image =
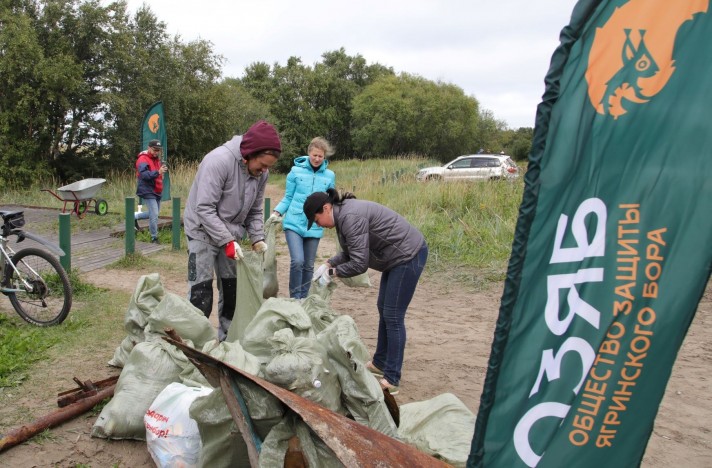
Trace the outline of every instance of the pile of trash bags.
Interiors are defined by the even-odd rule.
[[[141,277],[129,302],[124,322],[127,335],[117,348],[109,364],[122,369],[112,400],[104,407],[92,429],[92,437],[145,440],[156,466],[250,466],[247,447],[230,413],[220,388],[214,388],[178,348],[164,340],[166,329],[173,329],[186,344],[236,368],[264,379],[384,434],[402,441],[455,466],[465,466],[474,430],[475,417],[457,397],[446,393],[427,401],[401,405],[398,426],[385,404],[383,392],[377,380],[365,367],[369,354],[351,317],[334,313],[329,304],[336,283],[323,286],[314,283],[306,301],[264,296],[265,260],[255,254],[238,263],[238,307],[226,340],[218,343],[215,330],[201,311],[185,299],[164,290],[157,273]],[[283,466],[290,438],[298,436],[303,454],[310,466],[343,466],[334,454],[299,418],[289,411],[272,395],[253,382],[238,383],[257,436],[262,440],[258,464],[265,467]]]

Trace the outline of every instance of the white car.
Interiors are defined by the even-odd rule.
[[[474,155],[467,155],[461,156],[443,166],[425,168],[420,170],[416,176],[417,181],[452,180],[487,180],[510,179],[519,177],[519,170],[516,164],[510,156],[501,154],[497,155],[493,154],[478,154]]]

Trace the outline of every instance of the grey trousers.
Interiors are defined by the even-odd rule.
[[[218,309],[218,338],[220,342],[225,340],[235,312],[236,300],[236,262],[226,257],[223,248],[213,246],[207,243],[188,238],[188,251],[189,255],[188,268],[189,301],[203,312],[206,317],[210,318],[213,302],[213,289],[212,285],[214,274],[217,278],[217,285],[219,294]]]

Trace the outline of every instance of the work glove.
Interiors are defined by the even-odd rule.
[[[316,270],[313,276],[312,281],[318,281],[322,285],[328,285],[332,281],[331,277],[329,273],[330,268],[331,268],[329,264],[323,264]]]
[[[268,248],[267,244],[263,241],[259,241],[255,243],[254,243],[252,247],[253,251],[257,252],[258,253],[265,253],[268,249]]]
[[[278,212],[274,211],[273,213],[268,219],[269,222],[280,222],[283,218],[283,216]]]
[[[229,241],[224,247],[226,256],[230,259],[236,260],[240,260],[244,258],[244,255],[240,246],[236,241]]]

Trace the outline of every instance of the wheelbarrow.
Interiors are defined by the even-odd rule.
[[[77,215],[80,219],[84,217],[88,209],[93,207],[96,214],[103,216],[108,212],[108,203],[103,198],[95,198],[101,187],[107,180],[100,178],[88,178],[58,188],[56,192],[50,189],[42,189],[42,191],[46,191],[64,203],[62,213],[68,212],[68,205],[72,207],[70,212]]]

